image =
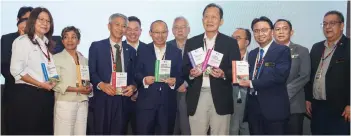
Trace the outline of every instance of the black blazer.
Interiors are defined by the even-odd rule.
[[[10,85],[15,83],[15,80],[13,76],[11,75],[10,70],[10,65],[12,53],[12,45],[14,40],[19,36],[20,36],[18,32],[13,32],[15,33],[10,33],[2,36],[1,39],[1,74],[4,76],[5,80],[5,85]]]
[[[326,75],[325,83],[326,87],[326,96],[327,102],[329,106],[333,111],[341,114],[343,111],[346,105],[350,105],[350,39],[343,35],[337,44],[337,47],[331,59]],[[311,73],[310,82],[306,85],[305,90],[305,95],[307,101],[313,102],[313,85],[315,74],[318,69],[322,54],[325,48],[324,44],[325,40],[313,45],[310,53],[311,61]]]
[[[213,101],[217,114],[221,115],[232,114],[233,112],[233,107],[232,84],[232,60],[240,60],[240,54],[237,42],[236,40],[230,37],[220,33],[218,33],[216,39],[215,46],[214,50],[224,54],[222,61],[219,67],[224,71],[226,79],[210,77],[210,82],[211,90]],[[189,85],[187,89],[187,98],[186,96],[188,114],[192,116],[195,114],[201,89],[203,79],[202,75],[192,80],[189,79],[190,70],[193,68],[189,59],[188,52],[204,46],[203,38],[204,40],[204,34],[202,34],[187,40],[184,51],[183,62],[183,77]]]

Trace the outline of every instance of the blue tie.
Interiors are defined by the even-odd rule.
[[[258,64],[256,70],[257,68],[257,74],[256,72],[255,78],[257,79],[260,72],[260,70],[262,63],[261,65],[262,62],[264,51],[263,49],[260,49],[260,54]]]

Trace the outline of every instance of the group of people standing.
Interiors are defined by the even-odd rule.
[[[322,25],[326,40],[316,43],[309,52],[307,48],[292,42],[290,39],[294,32],[291,22],[285,19],[279,19],[274,23],[265,16],[253,19],[251,29],[237,28],[231,37],[219,32],[219,27],[224,23],[223,10],[219,5],[212,3],[203,8],[202,21],[205,33],[189,38],[190,26],[186,18],[181,16],[174,19],[172,30],[175,39],[167,42],[169,32],[168,25],[162,20],[153,21],[148,32],[153,41],[148,44],[138,41],[142,31],[140,20],[134,16],[127,17],[121,13],[112,14],[107,25],[110,34],[108,38],[93,42],[90,47],[88,59],[77,50],[81,37],[80,30],[74,26],[65,27],[62,31],[60,40],[53,41],[54,21],[48,9],[41,7],[34,8],[28,7],[21,8],[18,15],[18,32],[2,36],[1,41],[1,72],[5,79],[4,100],[5,134],[15,134],[96,135],[128,135],[128,126],[131,126],[132,134],[146,135],[161,134],[205,135],[209,133],[215,135],[263,134],[274,135],[292,134],[301,135],[303,130],[303,120],[306,112],[311,119],[312,134],[350,134],[350,47],[349,38],[343,35],[344,23],[344,16],[339,11],[330,11],[325,14]],[[223,56],[218,67],[206,67],[204,72],[191,62],[191,52],[198,49],[215,51]],[[249,79],[233,84],[232,61],[248,61]],[[169,69],[168,75],[160,78],[158,62]],[[252,33],[259,46],[251,51],[246,50],[251,42]],[[62,42],[64,48],[54,47]],[[126,40],[122,41],[124,35]]]

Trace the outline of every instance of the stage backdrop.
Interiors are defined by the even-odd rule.
[[[250,28],[252,19],[262,16],[267,16],[274,22],[278,19],[282,18],[290,20],[295,31],[292,41],[311,49],[313,44],[324,39],[321,24],[325,13],[330,10],[337,10],[343,13],[346,21],[347,5],[347,1],[254,1],[229,1],[179,0],[175,1],[165,0],[146,0],[142,1],[130,0],[121,1],[117,0],[110,1],[96,0],[48,0],[44,1],[22,0],[2,0],[1,5],[1,35],[16,31],[16,18],[18,10],[21,6],[31,6],[35,7],[40,6],[48,8],[54,19],[54,35],[60,35],[63,28],[67,26],[73,25],[77,27],[81,30],[81,42],[77,49],[87,56],[91,42],[103,39],[108,38],[109,34],[107,26],[109,16],[114,13],[121,13],[127,16],[136,16],[141,20],[142,28],[142,33],[140,40],[147,43],[152,41],[149,35],[150,24],[156,20],[163,20],[168,24],[169,30],[168,41],[174,38],[171,30],[174,18],[178,16],[183,16],[189,20],[191,30],[189,38],[204,32],[202,24],[202,13],[205,6],[212,2],[219,4],[224,9],[224,22],[219,31],[230,36],[237,27]],[[257,47],[257,44],[252,37],[252,42],[249,48],[250,50]],[[0,82],[3,83],[3,77]]]

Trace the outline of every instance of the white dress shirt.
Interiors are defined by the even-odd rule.
[[[45,82],[45,80],[41,65],[41,63],[45,63],[47,67],[48,65],[48,60],[45,56],[45,55],[49,55],[52,62],[54,61],[51,53],[47,54],[48,49],[44,43],[48,44],[49,40],[44,36],[43,40],[36,35],[34,35],[34,40],[38,41],[38,45],[32,43],[27,34],[17,37],[13,43],[10,70],[11,73],[15,79],[15,83],[18,84],[26,84],[34,86],[37,86],[21,80],[22,76],[24,76],[27,74],[33,78],[34,79],[40,82]]]
[[[211,39],[207,37],[206,33],[204,34],[204,38],[206,42],[206,45],[204,41],[204,50],[206,53],[208,49],[212,49],[215,45],[217,34],[215,34],[215,36]],[[210,85],[210,81],[209,76],[204,76],[204,75],[203,73],[203,78],[202,87],[208,87],[209,89]]]
[[[125,72],[124,63],[124,53],[122,45],[122,41],[121,41],[118,43],[115,42],[110,39],[112,38],[108,39],[110,40],[111,47],[113,52],[113,55],[110,55],[114,57],[114,59],[115,62],[112,61],[114,60],[112,59],[111,57],[112,70],[113,72],[113,66],[114,65],[112,64],[116,62],[116,50],[116,48],[114,47],[117,43],[120,47],[121,53],[120,55],[121,57],[122,71],[123,72]]]

